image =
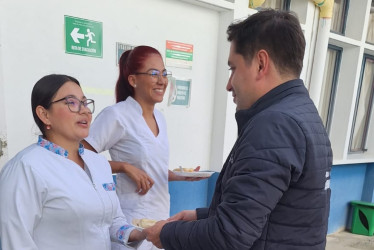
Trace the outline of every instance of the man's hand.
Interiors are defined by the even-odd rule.
[[[197,215],[196,210],[184,210],[167,219],[168,222],[181,220],[186,221],[190,221],[197,220]]]
[[[161,242],[160,237],[160,233],[163,227],[167,222],[168,221],[163,220],[162,221],[158,221],[154,226],[143,229],[143,231],[146,235],[146,240],[151,242],[158,248],[163,248]]]

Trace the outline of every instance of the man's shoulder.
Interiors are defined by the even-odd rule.
[[[277,115],[275,114],[288,116],[295,120],[300,121],[304,121],[305,119],[310,120],[310,119],[315,120],[319,120],[319,116],[318,111],[313,102],[307,95],[299,94],[294,94],[296,95],[291,95],[284,98],[270,107],[264,112],[272,113],[273,116]]]

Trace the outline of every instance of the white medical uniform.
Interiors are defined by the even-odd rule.
[[[20,249],[37,250],[102,250],[111,248],[111,240],[117,240],[126,244],[130,233],[135,228],[128,225],[120,209],[118,198],[116,194],[110,167],[107,160],[103,157],[89,150],[84,150],[82,144],[79,151],[85,165],[85,170],[67,158],[68,152],[59,146],[39,137],[38,143],[30,146],[20,152],[4,166],[0,174],[0,234],[2,250],[16,250]]]
[[[122,210],[129,222],[133,219],[147,218],[157,220],[169,218],[170,200],[168,189],[168,174],[169,148],[166,125],[165,119],[158,110],[154,110],[154,114],[159,130],[159,134],[155,136],[147,124],[142,115],[142,109],[138,102],[130,96],[126,100],[108,107],[99,113],[91,126],[89,135],[85,140],[98,152],[108,150],[113,161],[119,161],[126,162],[146,172],[155,182],[152,188],[148,191],[146,195],[139,195],[136,191],[136,183],[124,173],[117,174],[117,190]],[[144,241],[138,249],[157,249],[149,242]]]

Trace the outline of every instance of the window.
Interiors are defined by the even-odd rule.
[[[369,20],[367,35],[366,41],[369,43],[370,43],[374,44],[374,1],[372,1],[371,4]]]
[[[320,115],[328,134],[329,134],[331,125],[331,121],[334,107],[337,85],[341,59],[342,48],[333,45],[329,45],[326,58],[326,64],[324,72],[324,80],[323,87],[321,93],[321,98]]]
[[[357,93],[356,103],[354,116],[351,136],[350,145],[350,152],[363,152],[367,151],[366,144],[367,135],[369,127],[370,116],[373,103],[374,75],[374,56],[364,54],[363,65],[359,86]]]
[[[346,22],[348,9],[349,1],[350,0],[335,0],[334,2],[332,19],[331,22],[331,31],[334,32],[344,35],[345,31]]]
[[[264,8],[280,9],[285,10],[289,10],[290,8],[290,4],[291,0],[266,0],[261,7]]]

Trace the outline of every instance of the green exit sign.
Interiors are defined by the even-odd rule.
[[[102,46],[103,34],[102,22],[99,22],[65,15],[65,39],[66,53],[70,54],[74,54],[102,58],[103,56]]]

